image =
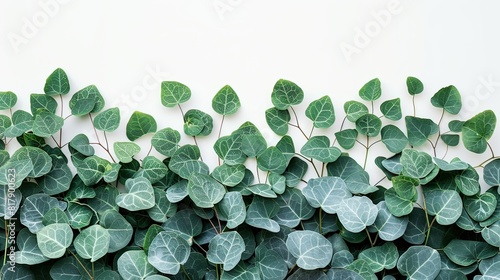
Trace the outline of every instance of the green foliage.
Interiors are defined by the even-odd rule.
[[[221,123],[216,125],[209,111],[181,108],[191,97],[191,89],[177,81],[162,82],[160,97],[166,111],[179,106],[183,127],[182,132],[169,127],[159,128],[155,116],[135,111],[124,128],[127,139],[109,142],[108,133],[120,134],[120,108],[105,108],[104,100],[96,86],[92,85],[70,94],[69,78],[59,67],[45,80],[44,93],[29,95],[29,111],[17,109],[17,96],[10,91],[0,92],[0,211],[4,230],[0,235],[0,248],[6,256],[2,270],[2,279],[348,279],[497,279],[500,272],[500,161],[490,142],[496,125],[495,112],[486,110],[467,120],[455,119],[461,108],[461,95],[455,86],[444,87],[434,94],[424,111],[416,106],[415,99],[425,97],[423,83],[415,77],[407,77],[406,84],[410,95],[383,100],[381,80],[375,78],[360,87],[358,100],[347,101],[343,106],[345,115],[339,127],[333,126],[336,119],[333,96],[326,95],[301,105],[305,98],[303,90],[292,81],[278,80],[270,94],[273,107],[262,112],[270,129],[281,137],[275,142],[260,128],[247,121],[224,136],[222,126],[226,115],[238,115],[242,104],[236,92],[227,84],[215,94],[211,104]],[[75,129],[68,135],[65,127],[67,116],[61,116],[64,106],[69,106],[72,115],[93,126],[94,136]],[[214,150],[200,150],[196,138],[210,135],[215,126],[219,137],[199,139],[211,143]],[[469,152],[479,158],[488,149],[492,154],[469,163],[463,160]],[[414,112],[404,112],[403,102],[413,102]],[[209,165],[204,157],[218,157],[218,165]],[[15,272],[8,268],[13,257],[16,263]],[[145,147],[135,141],[140,138],[148,143]],[[17,140],[21,147],[6,143]],[[372,172],[376,166],[383,172]]]

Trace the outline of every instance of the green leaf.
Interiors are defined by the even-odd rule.
[[[95,113],[100,111],[104,107],[105,103],[104,99],[95,85],[90,85],[80,90],[73,95],[69,103],[69,106],[71,110],[72,115],[78,116],[82,116],[91,113]]]
[[[27,197],[21,207],[20,212],[20,219],[21,223],[29,229],[31,233],[36,233],[43,228],[43,217],[50,209],[54,208],[58,208],[64,211],[66,207],[66,203],[58,201],[57,199],[46,194],[41,193],[39,194],[34,194]]]
[[[172,156],[179,146],[180,138],[180,133],[176,130],[170,128],[166,128],[156,132],[151,139],[151,143],[154,148],[161,154],[168,157]]]
[[[42,189],[44,193],[51,195],[55,195],[67,191],[70,187],[73,176],[69,167],[62,158],[57,158],[53,155],[53,165],[51,171],[44,176],[38,179],[37,183]]]
[[[317,128],[327,128],[333,125],[335,120],[335,116],[334,107],[330,97],[326,95],[316,100],[312,101],[306,109],[305,114],[312,122],[313,120],[313,126]]]
[[[348,156],[342,155],[334,162],[327,164],[327,171],[329,176],[334,176],[342,178],[345,182],[350,190],[355,189],[363,188],[365,185],[369,185],[369,174],[352,158]]]
[[[489,259],[483,260],[479,265],[479,270],[482,274],[481,280],[492,279],[498,278],[498,276],[500,273],[500,255],[496,255],[496,256]]]
[[[408,216],[409,222],[406,230],[402,238],[407,242],[414,245],[423,244],[425,240],[427,232],[427,216],[425,212],[420,208],[415,208]],[[390,190],[392,189],[388,189],[388,191]]]
[[[230,165],[241,164],[245,161],[247,156],[244,154],[241,147],[242,143],[242,135],[233,135],[228,136],[224,136],[216,140],[214,144],[214,149],[219,158],[221,158],[226,164]]]
[[[138,177],[139,178],[128,179],[125,184],[126,193],[119,194],[116,198],[116,203],[119,207],[124,208],[131,211],[145,210],[154,207],[154,192],[150,182],[146,178]]]
[[[431,156],[424,152],[422,152],[412,149],[404,149],[402,152],[401,158],[400,160],[403,167],[403,174],[418,179],[423,178],[431,173],[435,166],[432,160]]]
[[[451,190],[431,190],[433,191],[424,192],[428,213],[433,216],[436,216],[436,221],[441,225],[448,225],[452,224],[456,222],[460,216],[463,208],[462,201],[457,191]]]
[[[240,183],[243,179],[245,175],[245,166],[241,164],[232,166],[225,164],[216,167],[212,172],[211,176],[222,184],[231,187],[235,186]]]
[[[6,91],[8,92],[0,92],[0,110],[7,110],[12,108],[17,102],[17,95],[10,91]]]
[[[9,117],[4,115],[0,115],[0,138],[4,138],[4,133],[6,129],[12,125],[12,123]]]
[[[285,244],[287,248],[293,256],[297,258],[297,266],[306,270],[312,270],[325,267],[329,264],[333,254],[332,244],[324,237],[320,234],[316,232],[307,230],[295,231],[289,234]]]
[[[20,207],[23,196],[22,192],[19,188],[14,190],[7,185],[2,185],[4,186],[0,186],[0,217],[2,217],[6,220],[10,219],[15,216]]]
[[[184,116],[184,131],[186,135],[193,136],[206,136],[210,134],[213,128],[213,120],[211,116],[199,110],[195,109],[191,109],[186,112]]]
[[[190,244],[179,235],[174,234],[163,231],[158,233],[151,243],[148,252],[148,262],[161,272],[164,273],[174,275],[178,273],[181,265],[184,265],[187,261],[190,254]]]
[[[273,172],[278,174],[282,174],[285,170],[287,166],[285,155],[277,147],[271,146],[266,149],[257,159],[257,164],[260,169],[264,171],[268,171]]]
[[[76,204],[74,203],[68,203],[68,206],[66,211],[68,218],[68,222],[70,226],[74,229],[80,229],[85,227],[89,225],[94,213],[88,206]]]
[[[144,135],[150,133],[154,133],[157,129],[157,125],[155,119],[151,115],[137,111],[135,111],[131,116],[126,126],[126,133],[127,137],[130,141],[134,141]]]
[[[132,142],[115,142],[113,145],[114,151],[120,162],[124,163],[128,163],[132,161],[133,157],[139,153],[141,149],[140,146]]]
[[[139,279],[144,279],[148,276],[156,274],[157,270],[148,262],[147,256],[143,250],[128,250],[119,257],[117,261],[117,268],[119,273],[122,278],[126,280]]]
[[[236,266],[241,259],[241,256],[245,249],[245,244],[243,239],[239,233],[234,231],[224,232],[217,235],[210,241],[209,245],[209,249],[207,252],[207,259],[212,263],[218,264],[222,264],[224,271],[229,271],[236,267]]]
[[[441,268],[441,263],[439,253],[435,249],[425,246],[412,246],[405,252],[401,255],[399,259],[397,264],[397,268],[401,274],[408,277],[408,279],[427,279],[432,280],[438,275]]]
[[[381,120],[376,116],[372,114],[365,114],[357,119],[356,122],[356,129],[360,134],[365,135],[369,137],[373,137],[377,136],[380,132],[382,124]]]
[[[416,194],[415,199],[411,199],[403,197],[397,194],[395,188],[390,188],[392,189],[387,189],[384,193],[384,198],[388,209],[393,215],[397,217],[401,217],[410,214],[413,210],[413,205],[416,199]]]
[[[189,179],[188,185],[187,187],[189,196],[198,207],[203,208],[212,208],[216,204],[222,200],[226,192],[224,186],[208,175],[194,173]]]
[[[86,228],[77,235],[74,241],[74,246],[79,256],[85,259],[90,259],[91,262],[94,262],[107,254],[110,242],[110,235],[106,229],[99,225],[93,225],[87,228]]]
[[[322,210],[330,214],[334,214],[338,211],[341,204],[342,200],[352,197],[352,195],[349,191],[345,182],[341,178],[329,176],[327,177],[313,178],[309,180],[306,187],[302,190],[303,194],[311,206],[317,208],[321,207]]]
[[[273,132],[281,136],[285,135],[288,131],[288,126],[289,122],[291,119],[289,111],[285,109],[281,110],[275,107],[273,107],[266,110],[265,113],[266,122]]]
[[[167,167],[162,161],[157,158],[153,156],[146,156],[143,160],[142,165],[143,163],[142,169],[139,173],[141,176],[149,180],[152,184],[156,183],[166,176],[168,172],[168,168]]]
[[[394,99],[388,100],[383,102],[380,106],[380,110],[385,117],[390,120],[396,121],[402,118],[401,105],[400,98],[396,98]]]
[[[445,134],[441,135],[441,138],[444,143],[449,146],[457,146],[459,143],[460,138],[459,135],[455,134]]]
[[[277,252],[267,249],[264,245],[260,245],[256,248],[255,253],[257,266],[263,280],[264,279],[285,279],[288,272],[288,268],[286,262],[279,256]]]
[[[293,105],[299,104],[303,101],[304,95],[303,91],[299,86],[292,82],[284,79],[280,79],[275,83],[271,96],[272,102],[275,107],[280,110],[284,110]]]
[[[177,105],[185,102],[189,100],[191,96],[191,90],[185,85],[181,83],[174,81],[163,81],[161,84],[161,102],[163,106],[168,107],[173,107]]]
[[[113,107],[115,108],[110,108],[98,114],[94,119],[93,124],[96,129],[107,132],[111,132],[116,130],[119,126],[120,122],[120,112],[118,107]]]
[[[356,122],[357,119],[364,115],[369,113],[368,108],[363,103],[356,101],[347,101],[344,105],[344,111],[346,114],[347,119],[352,122]]]
[[[185,209],[175,213],[172,217],[162,224],[162,228],[164,228],[166,232],[175,233],[179,234],[191,245],[194,237],[198,235],[202,232],[203,224],[199,216],[191,209]]]
[[[380,238],[385,241],[394,241],[402,236],[403,236],[408,224],[408,217],[397,217],[391,214],[387,206],[385,201],[381,201],[381,202],[377,204],[378,212],[374,225],[370,227],[370,231],[377,232]]]
[[[271,219],[276,216],[279,211],[279,205],[273,199],[260,197],[261,196],[254,196],[252,202],[247,210],[247,216],[245,222],[249,225],[258,228],[265,229],[272,232],[279,232],[280,230],[279,224],[275,221]]]
[[[134,232],[132,227],[130,223],[119,213],[113,209],[109,209],[111,210],[104,211],[100,217],[99,225],[106,229],[110,236],[109,248],[107,252],[112,253],[116,252],[128,245],[131,239]]]
[[[462,132],[462,128],[465,121],[455,120],[453,120],[448,123],[448,128],[449,128],[451,132],[459,133]]]
[[[458,90],[455,86],[451,85],[450,86],[442,88],[431,98],[431,104],[438,108],[442,108],[449,113],[455,115],[459,113],[462,107],[461,97]]]
[[[455,263],[461,266],[468,266],[480,261],[486,259],[490,258],[498,254],[498,248],[495,247],[483,242],[469,240],[465,240],[453,239],[443,250],[447,257]]]
[[[365,279],[378,279],[376,275],[372,272],[370,267],[367,262],[361,259],[357,259],[347,266],[346,265],[346,269],[356,272],[359,275]]]
[[[56,110],[58,105],[56,100],[51,96],[43,94],[31,94],[30,97],[30,106],[32,115],[36,117],[39,113],[44,112],[52,114],[52,115],[56,113]]]
[[[267,198],[276,198],[277,196],[275,192],[274,192],[269,184],[263,184],[259,183],[259,184],[252,185],[246,188],[248,190],[252,193],[259,196]]]
[[[377,206],[367,197],[361,197],[357,196],[343,199],[338,207],[337,212],[338,217],[343,226],[349,231],[353,233],[357,233],[360,232],[366,228],[366,226],[372,225],[375,221],[378,211]]]
[[[121,164],[117,163],[111,163],[107,165],[106,166],[106,167],[103,177],[104,182],[109,183],[111,183],[117,181],[121,167]]]
[[[490,110],[486,110],[476,115],[470,119],[465,122],[462,127],[462,140],[465,148],[472,152],[477,153],[483,153],[487,148],[487,142],[493,134],[496,124],[496,117],[494,112]]]
[[[51,170],[52,166],[52,158],[43,150],[39,148],[35,147],[30,147],[26,146],[20,148],[12,155],[10,160],[13,161],[28,159],[32,162],[33,168],[28,175],[28,177],[38,178],[46,174]]]
[[[56,258],[60,258],[66,253],[66,249],[70,246],[73,240],[73,233],[71,228],[68,224],[64,223],[54,223],[56,224],[51,224],[44,227],[37,232],[37,244],[44,256],[54,259]]]
[[[379,78],[375,78],[366,83],[359,91],[359,95],[363,100],[368,101],[374,101],[381,97],[381,86]]]
[[[198,146],[192,145],[186,145],[179,147],[172,156],[168,166],[169,169],[184,179],[188,179],[192,174],[202,173],[203,174],[208,174],[209,170],[208,166],[203,162],[199,161],[200,153]]]
[[[82,163],[76,167],[78,176],[79,176],[86,186],[91,186],[97,184],[102,178],[108,163],[107,161],[97,156],[91,156],[84,159]]]
[[[28,229],[25,228],[20,230],[17,234],[16,242],[18,249],[15,253],[15,257],[16,263],[21,264],[33,265],[45,262],[50,259],[43,254],[38,246],[36,236],[35,234],[30,233]]]
[[[87,136],[84,134],[78,134],[70,141],[69,145],[74,149],[80,153],[86,156],[90,156],[94,155],[94,148],[89,144],[89,140]]]
[[[183,180],[176,183],[167,189],[166,194],[167,198],[171,203],[175,203],[180,201],[184,199],[184,198],[188,196],[187,185],[187,180]]]
[[[496,159],[492,161],[491,161],[487,164],[486,164],[484,168],[483,175],[484,180],[488,185],[493,186],[499,186],[500,184],[500,159]]]
[[[217,211],[220,219],[227,222],[227,226],[229,229],[233,229],[237,227],[245,221],[246,214],[246,210],[244,201],[240,192],[227,192],[222,200],[216,206]]]
[[[277,201],[280,208],[277,214],[273,219],[281,225],[293,228],[299,225],[301,221],[310,219],[314,214],[315,210],[308,202],[300,190],[296,189],[287,189],[282,195],[278,196]]]
[[[223,115],[228,115],[236,113],[241,106],[239,98],[235,91],[228,84],[221,89],[217,93],[212,100],[212,107],[216,113]]]
[[[312,136],[301,149],[300,151],[304,156],[312,158],[317,160],[321,162],[333,162],[338,159],[341,154],[341,152],[338,148],[334,147],[330,147],[330,141],[328,137],[324,136]]]
[[[472,219],[478,222],[484,221],[490,217],[494,212],[497,206],[497,199],[495,195],[487,192],[480,195],[471,196],[463,198],[463,204],[464,208]]]
[[[381,139],[382,141],[389,151],[396,154],[401,152],[405,149],[408,144],[408,139],[402,131],[395,125],[390,124],[385,126],[381,129]]]
[[[405,120],[407,131],[408,138],[410,145],[415,146],[419,146],[427,142],[428,137],[438,132],[440,128],[432,120],[424,118],[420,118],[411,116],[405,116]]]
[[[418,78],[409,76],[408,78],[407,76],[406,82],[407,88],[410,95],[414,95],[419,94],[423,91],[424,87],[423,84]]]
[[[67,94],[70,90],[70,86],[68,77],[64,70],[60,68],[57,68],[52,72],[46,80],[45,87],[44,85],[44,90],[45,94],[50,95],[63,95]]]
[[[4,132],[4,136],[9,138],[21,136],[24,133],[33,128],[33,124],[34,120],[33,116],[29,113],[25,111],[21,110],[18,110],[13,113],[12,118],[12,125],[6,128]]]
[[[259,133],[259,134],[248,134],[242,135],[241,149],[246,156],[250,157],[258,157],[267,147],[267,143],[264,137]]]
[[[491,226],[483,228],[481,232],[481,235],[485,241],[489,244],[493,246],[498,247],[500,246],[500,220],[492,224]]]
[[[380,246],[377,246],[363,250],[359,255],[358,258],[363,260],[367,263],[370,268],[372,272],[377,273],[385,269],[388,270],[395,268],[399,257],[398,249],[395,244],[391,242],[387,242]]]
[[[335,133],[335,136],[340,146],[345,149],[350,149],[355,145],[358,134],[358,131],[355,129],[345,129]]]
[[[469,164],[468,168],[458,173],[455,177],[455,183],[462,194],[469,196],[477,194],[480,191],[479,176],[475,169],[471,166]]]
[[[87,201],[88,205],[93,209],[99,214],[101,215],[107,210],[112,209],[117,211],[120,209],[116,203],[116,198],[119,194],[118,189],[109,185],[104,185],[98,187],[94,189],[95,191],[95,197]]]
[[[306,173],[308,168],[308,163],[303,160],[297,157],[292,157],[294,158],[291,158],[290,162],[283,175],[286,179],[286,185],[290,187],[295,187],[299,184]]]
[[[155,206],[147,210],[148,214],[154,221],[162,223],[166,221],[168,217],[173,216],[177,210],[177,205],[169,202],[166,195],[165,191],[154,187],[155,202]]]

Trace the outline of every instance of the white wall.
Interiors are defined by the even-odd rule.
[[[183,107],[201,109],[213,114],[216,121],[220,121],[209,105],[213,95],[225,84],[230,84],[240,96],[243,108],[227,122],[223,133],[228,133],[247,119],[259,125],[272,145],[279,139],[265,125],[264,110],[272,106],[270,96],[274,83],[280,78],[292,80],[304,89],[306,96],[304,104],[297,109],[302,112],[309,102],[327,93],[333,98],[337,114],[336,130],[341,124],[343,102],[350,99],[359,100],[358,91],[363,84],[376,76],[382,80],[383,100],[401,96],[406,114],[410,114],[410,99],[406,93],[405,78],[410,75],[418,77],[424,82],[425,91],[418,99],[417,115],[438,117],[438,111],[429,106],[428,100],[439,88],[452,84],[461,91],[465,107],[459,118],[465,119],[484,109],[492,109],[498,113],[500,86],[500,45],[497,14],[500,9],[500,2],[495,0],[481,1],[413,1],[382,0],[370,1],[226,0],[132,1],[78,1],[74,0],[0,1],[0,91],[12,90],[20,97],[42,92],[45,79],[57,66],[63,68],[70,76],[72,93],[90,84],[96,84],[107,101],[107,107],[121,106],[122,110],[122,129],[110,137],[116,140],[125,140],[125,123],[133,110],[143,111],[156,116],[160,128],[168,126],[181,129],[181,118],[177,110],[164,108],[160,103],[160,81],[176,80],[190,86],[194,97]],[[85,131],[92,137],[90,129],[80,126],[81,120],[68,119],[73,125],[65,132],[67,142],[74,133]],[[470,158],[471,163],[478,163],[488,155],[477,157],[461,152],[460,157]],[[21,98],[16,108],[28,109],[29,99]],[[499,131],[491,142],[500,151]],[[217,158],[214,154],[204,156],[207,161],[215,163]],[[154,80],[154,86],[143,86],[143,79]],[[215,137],[210,137],[204,145],[210,146]],[[302,114],[302,124],[311,127]],[[182,143],[191,143],[191,139],[185,137]],[[326,135],[333,136],[333,130],[328,130]],[[377,156],[378,149],[370,153]]]

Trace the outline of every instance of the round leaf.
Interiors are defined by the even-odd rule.
[[[476,115],[470,119],[465,122],[462,127],[462,140],[465,148],[472,152],[477,153],[483,153],[487,148],[487,142],[493,134],[496,124],[496,117],[494,112],[490,110],[486,110]]]
[[[129,250],[124,253],[119,257],[117,261],[117,265],[118,271],[121,277],[126,280],[139,279],[145,279],[147,276],[156,274],[156,269],[149,263],[146,255],[143,250]]]
[[[359,255],[358,258],[363,260],[370,266],[371,270],[375,273],[379,272],[385,269],[391,270],[396,266],[399,255],[398,248],[392,242],[388,242],[380,246],[373,247],[362,251]]]
[[[307,230],[295,231],[289,234],[285,244],[287,248],[293,256],[297,258],[297,265],[301,268],[307,270],[312,270],[325,267],[329,264],[333,254],[332,244],[324,237],[320,234],[316,232]]]
[[[319,178],[313,178],[309,180],[306,187],[302,191],[305,197],[311,206],[316,208],[321,207],[322,210],[330,214],[334,214],[338,211],[342,201],[344,199],[352,197],[352,195],[349,191],[346,184],[341,178],[337,177],[321,177]]]
[[[356,122],[356,129],[360,134],[365,135],[369,137],[373,137],[377,136],[380,132],[382,124],[381,120],[376,116],[372,114],[365,114],[357,119]]]
[[[109,132],[115,131],[119,126],[120,122],[120,113],[119,108],[115,107],[116,108],[111,108],[101,112],[94,119],[93,123],[95,128],[102,131]]]
[[[336,131],[335,136],[340,146],[345,149],[350,149],[355,145],[358,134],[358,131],[354,129],[346,129],[337,132]]]
[[[405,149],[408,144],[408,138],[404,134],[397,126],[389,124],[385,126],[381,129],[381,139],[384,144],[390,152],[395,153],[399,153]]]
[[[380,110],[387,119],[391,120],[396,121],[402,118],[400,99],[401,98],[397,98],[389,100],[383,102],[380,106]]]
[[[335,118],[334,107],[330,97],[328,96],[324,96],[316,100],[312,101],[306,109],[305,114],[309,119],[313,121],[313,126],[317,128],[327,128],[334,124]]]
[[[130,211],[145,210],[151,208],[155,205],[154,198],[154,192],[150,182],[146,179],[142,177],[128,179],[125,184],[126,193],[119,194],[116,198],[116,203],[119,207],[124,208]]]
[[[375,78],[366,83],[359,91],[359,96],[364,100],[369,101],[373,101],[378,99],[381,95],[381,86],[379,78]]]
[[[435,249],[425,246],[413,246],[403,253],[399,259],[397,264],[397,268],[402,275],[406,276],[410,279],[427,279],[431,280],[435,278],[439,273],[441,268],[441,263],[439,253]]]
[[[493,214],[497,206],[497,199],[495,195],[487,192],[480,195],[471,196],[467,197],[464,197],[463,202],[464,207],[467,212],[472,219],[479,222],[485,221],[487,219]]]
[[[154,134],[151,140],[152,145],[158,152],[167,157],[171,157],[177,149],[179,145],[180,139],[180,133],[174,129],[168,128],[160,130]]]
[[[303,101],[304,95],[303,91],[299,86],[292,82],[284,79],[279,79],[274,86],[273,91],[271,95],[272,102],[275,107],[280,110],[284,110],[293,105],[299,104]]]
[[[352,233],[356,233],[360,232],[366,228],[366,226],[372,225],[375,222],[378,212],[377,206],[367,197],[361,197],[357,196],[342,200],[337,210],[337,214],[340,221],[345,228]]]
[[[12,108],[17,102],[17,95],[10,91],[6,91],[8,92],[0,92],[0,110],[7,110]]]
[[[266,121],[270,128],[277,134],[282,136],[286,134],[288,131],[288,124],[291,119],[290,114],[288,110],[281,110],[275,107],[274,107],[267,109],[265,112]]]
[[[48,257],[53,259],[62,257],[66,253],[66,249],[70,246],[73,240],[73,232],[71,228],[68,224],[64,223],[54,223],[56,224],[51,224],[44,227],[39,231],[37,233],[37,244],[44,256]]]
[[[185,264],[189,257],[190,253],[190,246],[187,241],[178,235],[162,231],[153,239],[148,251],[148,260],[150,264],[163,273],[174,275],[178,273],[181,265]]]
[[[459,113],[461,109],[462,105],[460,93],[456,87],[452,85],[442,88],[431,98],[432,105],[438,108],[442,108],[449,113],[455,115]]]
[[[236,267],[236,266],[241,259],[241,255],[245,250],[245,244],[243,239],[238,232],[233,231],[231,232],[224,232],[217,235],[210,241],[209,245],[209,249],[207,252],[207,259],[211,262],[217,264],[222,264],[224,271],[229,271]]]
[[[174,81],[164,81],[161,85],[161,102],[163,106],[168,107],[173,107],[177,105],[185,102],[189,100],[191,96],[191,90],[185,85],[181,83]]]
[[[194,174],[189,178],[188,187],[188,192],[189,196],[198,207],[203,208],[212,208],[216,204],[222,200],[226,191],[224,187],[218,182],[214,179],[208,175],[202,174]]]
[[[87,228],[86,228],[77,235],[74,241],[74,246],[79,256],[85,259],[90,259],[91,262],[94,262],[102,257],[107,254],[110,242],[110,235],[106,229],[99,225],[93,225]]]
[[[419,94],[423,91],[424,87],[423,84],[418,78],[409,76],[408,78],[407,76],[406,82],[407,88],[410,95],[414,95]]]
[[[226,115],[234,114],[241,106],[239,98],[235,91],[228,85],[227,85],[220,89],[219,91],[214,97],[212,101],[212,107],[217,114]]]
[[[64,95],[68,93],[70,89],[69,80],[64,70],[60,68],[58,68],[52,72],[46,80],[45,87],[44,85],[44,90],[45,94],[50,95]]]
[[[363,103],[356,101],[347,101],[344,105],[344,112],[346,113],[346,117],[349,121],[354,122],[360,117],[364,115],[369,113],[369,111],[367,107]]]

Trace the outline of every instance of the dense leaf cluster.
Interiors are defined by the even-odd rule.
[[[327,95],[309,103],[304,114],[314,128],[306,134],[293,107],[303,102],[304,94],[299,86],[287,80],[278,80],[271,93],[272,108],[264,111],[268,125],[282,139],[271,144],[251,122],[246,122],[230,134],[220,135],[225,116],[237,113],[241,105],[237,93],[229,86],[224,87],[213,97],[212,108],[222,119],[212,151],[200,151],[196,139],[213,133],[214,121],[211,115],[198,109],[183,110],[181,106],[190,100],[191,90],[180,82],[166,81],[161,84],[161,102],[166,108],[179,107],[183,120],[183,134],[193,138],[193,144],[181,143],[182,133],[172,128],[159,129],[153,115],[134,111],[126,125],[127,141],[108,143],[107,134],[119,129],[121,119],[119,108],[105,109],[104,99],[94,84],[69,95],[71,85],[63,69],[56,69],[47,79],[43,94],[31,94],[29,111],[13,110],[18,98],[13,92],[0,92],[0,138],[0,213],[5,231],[0,233],[0,248],[5,252],[1,279],[378,279],[464,279],[475,274],[480,279],[497,279],[500,274],[500,162],[489,143],[496,125],[496,115],[487,109],[468,120],[453,120],[462,107],[460,93],[454,86],[442,88],[430,98],[430,103],[442,113],[439,121],[402,113],[400,97],[381,102],[382,91],[379,79],[373,79],[360,88],[358,100],[347,101],[343,107],[345,115],[339,130],[332,135],[321,135],[322,130],[332,127],[336,119],[333,101]],[[91,143],[85,134],[75,134],[67,144],[61,143],[64,124],[69,116],[89,119],[95,129],[97,143]],[[472,166],[457,157],[437,157],[438,152],[461,143],[471,152],[480,154],[489,149],[493,155],[477,166]],[[374,162],[386,176],[375,184],[366,170],[369,149],[378,142],[386,148],[385,156],[377,156]],[[411,100],[424,91],[422,81],[410,76],[406,81]],[[152,150],[143,159],[136,158],[143,147],[133,141],[149,136]],[[297,148],[288,133],[290,127],[298,129],[306,139],[305,144]],[[358,146],[366,150],[364,162],[353,158],[346,152]],[[201,158],[202,153],[219,157],[218,166],[208,166]],[[67,99],[72,115],[65,117],[59,110]],[[14,138],[19,142],[20,148],[8,151]],[[96,155],[96,148],[107,152],[106,158]],[[309,167],[317,176],[305,178]],[[443,130],[445,117],[452,119]],[[488,187],[479,185],[481,175]]]

